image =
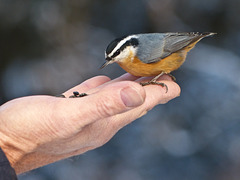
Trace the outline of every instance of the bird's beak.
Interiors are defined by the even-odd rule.
[[[99,68],[102,69],[113,62],[110,61],[107,61]]]
[[[106,62],[99,68],[102,69],[108,65],[113,63],[113,60],[109,57],[105,55],[106,57],[105,58]]]

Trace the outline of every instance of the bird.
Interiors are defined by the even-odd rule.
[[[154,78],[147,82],[141,82],[140,84],[143,86],[151,84],[161,85],[162,87],[166,87],[166,92],[168,91],[168,87],[163,82],[157,82],[157,80],[161,75],[167,74],[171,76],[173,80],[177,79],[169,73],[179,68],[184,62],[186,58],[188,52],[202,39],[209,36],[212,36],[217,33],[209,32],[168,32],[166,33],[150,33],[134,34],[118,38],[110,42],[105,51],[105,60],[104,64],[100,67],[101,69],[112,63],[116,62],[123,69],[127,72],[135,76],[145,77],[154,76]]]

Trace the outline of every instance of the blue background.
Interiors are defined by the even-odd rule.
[[[19,180],[65,180],[69,179],[100,180],[120,180],[124,179],[135,180],[174,180],[178,179],[191,180],[237,180],[240,176],[240,112],[239,108],[240,102],[240,19],[240,1],[234,0],[129,0],[112,1],[108,0],[75,0],[71,1],[63,0],[28,0],[24,1],[14,0],[0,0],[0,103],[22,96],[38,94],[45,94],[52,95],[59,94],[89,78],[98,75],[106,75],[112,78],[118,77],[125,72],[118,65],[114,64],[102,70],[98,69],[104,61],[104,51],[109,42],[117,37],[128,34],[148,32],[205,31],[219,33],[213,37],[202,40],[189,54],[185,63],[180,69],[173,73],[182,89],[181,96],[165,105],[159,105],[143,117],[118,132],[111,141],[102,147],[79,156],[70,158],[32,171],[19,176]]]

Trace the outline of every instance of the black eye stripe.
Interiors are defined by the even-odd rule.
[[[137,39],[135,38],[133,38],[129,40],[124,43],[111,57],[112,58],[113,58],[119,55],[121,51],[123,51],[127,46],[131,46],[135,47],[139,44]]]
[[[112,58],[113,58],[119,55],[121,51],[120,50],[119,48],[111,57]]]

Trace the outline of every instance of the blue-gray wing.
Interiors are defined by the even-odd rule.
[[[151,34],[140,34],[138,35],[139,41],[139,47],[137,53],[138,58],[143,62],[146,63],[151,63],[159,61],[165,58],[173,53],[182,49],[192,43],[204,37],[209,35],[209,33],[202,33],[204,34],[196,33],[153,33]]]

